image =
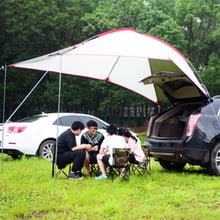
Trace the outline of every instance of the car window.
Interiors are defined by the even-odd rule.
[[[86,126],[87,126],[87,122],[90,120],[92,120],[96,121],[97,124],[99,129],[103,128],[106,129],[106,124],[99,120],[95,118],[87,116],[80,116],[80,121]]]
[[[63,116],[61,117],[54,122],[53,124],[56,125],[71,127],[72,123],[75,121],[80,121],[80,118],[77,116]]]
[[[213,115],[213,114],[219,116],[220,116],[220,104],[219,100],[215,99],[213,100],[215,101],[205,106],[201,109],[202,114]]]

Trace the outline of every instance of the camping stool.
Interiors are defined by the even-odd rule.
[[[67,165],[65,164],[58,164],[56,165],[58,169],[57,173],[56,171],[55,173],[55,164],[52,165],[52,177],[56,177],[60,175],[60,174],[64,174],[67,178],[71,172],[71,168],[72,164],[71,163]],[[68,173],[65,168],[67,168],[68,165]]]
[[[131,173],[135,174],[142,175],[146,173],[150,174],[151,172],[150,156],[149,149],[147,146],[141,146],[142,149],[145,155],[146,159],[145,168],[140,167],[139,164],[140,163],[130,163],[131,169]]]
[[[93,176],[98,176],[100,173],[99,165],[96,163],[92,163],[88,166],[90,166],[91,174]]]
[[[115,175],[120,175],[122,169],[124,168],[125,170],[126,175],[124,176],[123,180],[129,180],[130,178],[130,170],[129,157],[130,151],[129,149],[121,148],[113,148],[113,165],[107,167],[107,174],[113,182],[113,180]]]
[[[52,177],[56,177],[60,175],[60,174],[64,174],[67,178],[71,172],[72,163],[68,164],[56,164],[55,161],[55,144],[51,147],[52,161]],[[55,172],[56,170],[55,166],[57,166],[58,170],[59,171]],[[66,171],[66,167],[68,166],[68,171]]]

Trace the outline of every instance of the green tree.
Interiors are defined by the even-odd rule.
[[[211,53],[215,50],[212,46],[214,44],[212,36],[213,32],[216,30],[218,23],[219,5],[219,0],[192,0],[186,1],[182,0],[178,0],[176,4],[176,16],[177,22],[182,28],[184,32],[187,43],[187,54],[190,59],[196,68],[197,70],[201,71],[208,63],[208,58]]]
[[[219,88],[220,82],[220,56],[217,56],[219,55],[212,53],[209,57],[209,61],[207,67],[202,71],[201,76],[202,79],[204,84],[205,84],[211,96],[218,95],[220,95],[220,86]]]
[[[4,60],[8,63],[19,61],[28,58],[36,56],[56,50],[71,44],[77,43],[83,40],[81,36],[81,17],[87,12],[91,12],[93,9],[93,2],[88,0],[63,0],[65,1],[53,0],[48,1],[40,0],[35,1],[33,0],[28,1],[22,0],[2,0],[0,4],[1,15],[0,16],[0,20],[2,20],[4,31],[4,37],[0,43],[0,47],[1,51],[4,51],[4,55],[0,54],[0,60],[2,60],[2,56],[4,56]]]
[[[158,0],[150,0],[146,1],[147,3],[147,5],[156,10],[158,10],[158,12],[162,12],[167,15],[175,19],[175,4],[177,0],[162,0],[164,1]]]
[[[186,44],[183,33],[181,27],[178,26],[173,17],[174,12],[175,14],[174,5],[174,0],[169,1],[165,8],[169,8],[169,11],[163,11],[160,2],[155,3],[154,1],[131,0],[127,0],[109,1],[100,0],[94,12],[86,14],[82,19],[84,22],[84,26],[83,31],[87,36],[89,32],[94,35],[113,29],[123,28],[127,27],[136,29],[141,32],[153,35],[166,41],[171,44],[175,47],[185,53]],[[172,7],[168,6],[171,5]]]
[[[217,26],[215,30],[210,34],[211,44],[210,46],[212,50],[212,53],[209,55],[208,64],[201,73],[201,76],[204,83],[207,87],[210,92],[211,95],[219,95],[220,93],[219,87],[220,81],[219,82],[220,76],[220,10],[218,10],[217,17]],[[220,8],[220,7],[218,4],[218,8]]]
[[[0,3],[0,22],[1,26],[0,43],[0,64],[8,64],[13,63],[50,52],[71,44],[77,43],[83,40],[81,33],[81,17],[87,12],[91,12],[94,6],[94,2],[89,0],[66,0],[62,1],[58,0],[50,0],[46,1],[42,0],[32,0],[28,1],[20,0],[2,0]],[[27,93],[38,80],[41,75],[39,72],[28,71],[10,68],[7,72],[7,86],[6,101],[7,99],[6,110],[8,116],[11,113],[24,97]],[[51,101],[47,94],[55,98],[57,95],[58,80],[53,81],[52,77],[47,77],[47,87],[40,85],[34,93],[37,96],[31,96],[23,106],[20,117],[25,116],[25,112],[29,111],[29,114],[41,111],[45,109],[56,111],[57,107],[56,103],[57,99],[53,98]],[[26,105],[31,104],[32,108],[26,111]],[[2,96],[3,90],[1,90],[0,95]],[[44,92],[50,89],[49,93]],[[45,102],[45,100],[49,100],[51,102]]]

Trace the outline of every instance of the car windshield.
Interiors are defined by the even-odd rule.
[[[36,116],[32,116],[21,119],[16,121],[17,122],[33,122],[38,120],[44,117],[49,117],[45,115],[46,116],[40,115],[34,115]]]

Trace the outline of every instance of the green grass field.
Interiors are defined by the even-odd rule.
[[[151,175],[145,174],[141,176],[135,175],[131,175],[129,182],[124,182],[117,178],[113,181],[107,180],[95,180],[94,177],[88,177],[83,180],[69,180],[63,174],[55,179],[51,177],[51,163],[44,160],[33,158],[26,159],[25,157],[20,160],[16,161],[5,155],[1,156],[0,191],[0,219],[10,220],[19,219],[70,219],[95,220],[104,219],[127,220],[134,219],[191,220],[212,220],[220,219],[220,193],[219,189],[220,181],[220,177],[214,177],[209,175],[203,170],[198,167],[188,167],[182,172],[169,172],[162,169],[157,162],[151,162]]]

